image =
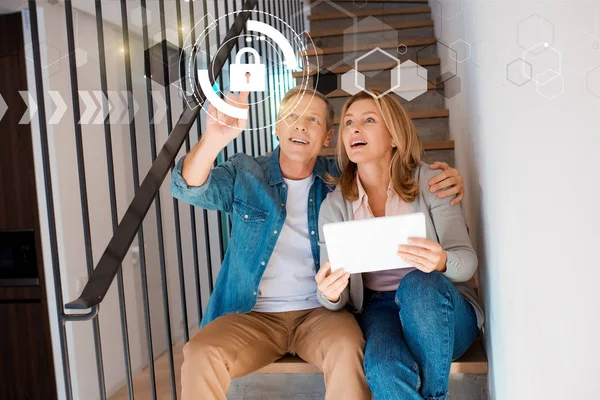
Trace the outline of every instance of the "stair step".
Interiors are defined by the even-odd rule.
[[[421,27],[398,30],[395,29],[381,30],[382,24],[379,23],[377,31],[361,33],[354,35],[342,35],[317,38],[313,38],[314,47],[320,48],[335,47],[344,47],[345,52],[351,53],[361,46],[377,43],[386,42],[390,44],[402,43],[403,41],[413,39],[422,39],[435,37],[434,27]],[[313,44],[309,43],[307,48],[313,48]]]
[[[410,101],[406,100],[391,91],[390,95],[393,96],[398,101],[407,112],[420,111],[435,109],[445,109],[445,98],[435,90],[428,90],[428,91]],[[337,112],[341,112],[342,107],[351,96],[347,94],[347,97],[338,97],[330,98],[329,101]]]
[[[389,62],[371,63],[368,64],[364,63],[359,64],[359,72],[390,70],[398,65],[398,63],[390,60]],[[419,61],[419,65],[424,66],[440,66],[440,59],[436,57],[432,57],[430,58],[421,58]],[[307,71],[303,71],[293,72],[292,74],[294,78],[301,78],[307,74],[310,76],[317,74],[318,71],[314,65],[311,65],[312,68]],[[328,70],[327,72],[337,74],[342,74],[355,68],[353,66],[343,65]]]
[[[488,374],[488,366],[486,354],[482,344],[481,340],[477,339],[468,351],[456,361],[451,364],[450,374]],[[261,373],[273,373],[296,374],[309,374],[322,373],[318,368],[306,362],[297,356],[287,355],[256,372]]]
[[[358,26],[355,31],[356,34],[363,33],[376,32],[405,29],[429,27],[433,27],[433,20],[421,20],[419,21],[413,21],[399,22],[383,25],[379,24],[370,26]],[[341,29],[338,28],[326,30],[312,31],[309,33],[305,33],[305,37],[314,39],[316,38],[336,36],[342,36],[348,28],[343,28]]]
[[[306,3],[310,10],[309,15],[332,13],[333,12],[338,12],[342,9],[346,10],[351,13],[368,10],[372,10],[376,12],[384,8],[387,10],[394,9],[411,8],[429,6],[428,1],[391,2],[382,2],[374,0],[357,0],[353,2],[351,1],[346,2],[328,1]],[[336,5],[332,5],[333,2]]]
[[[427,151],[428,150],[450,150],[454,149],[454,140],[448,140],[446,141],[437,141],[423,142],[423,150]],[[328,157],[336,155],[336,149],[334,148],[328,147],[321,150],[319,154],[320,156],[324,156]]]
[[[367,49],[354,51],[355,52],[348,51],[344,53],[317,55],[307,56],[308,60],[308,64],[317,65],[323,70],[328,70],[340,65],[353,65],[356,59],[365,56],[370,53],[366,58],[361,60],[361,63],[373,63],[385,61],[390,61],[390,57],[394,57],[402,63],[409,60],[415,62],[419,59],[428,58],[438,58],[437,46],[431,44],[424,46],[413,46],[401,50],[405,54],[399,54],[396,42],[387,44],[382,47],[378,46],[367,47]],[[371,52],[375,48],[380,48],[379,52]],[[362,48],[362,46],[357,46],[357,48]]]
[[[422,156],[422,161],[426,163],[431,164],[435,162],[446,162],[449,166],[453,167],[455,166],[454,149],[450,150],[446,149],[440,150],[425,150]]]
[[[368,51],[378,47],[382,49],[393,49],[403,44],[408,47],[426,46],[436,42],[435,36],[428,38],[420,38],[400,40],[394,43],[388,41],[373,43],[366,43],[358,45],[355,49],[355,51]],[[346,50],[343,46],[339,46],[335,47],[328,47],[312,49],[297,53],[301,56],[309,56],[339,54],[343,54]]]
[[[340,29],[349,29],[355,22],[357,27],[367,26],[375,24],[380,24],[391,25],[402,22],[432,20],[432,14],[429,12],[398,14],[381,14],[381,10],[370,10],[372,14],[374,13],[379,15],[369,15],[365,17],[352,18],[353,13],[349,12],[346,18],[329,19],[310,21],[308,31],[318,31],[329,30],[334,27]]]
[[[347,92],[341,89],[337,89],[327,94],[326,97],[329,98],[348,97],[349,95]],[[442,83],[439,87],[433,84],[428,82],[428,90],[434,90],[444,88]],[[382,93],[389,89],[388,88],[378,87],[369,87],[370,90],[378,91]],[[410,91],[415,89],[408,87],[401,87],[402,91]]]
[[[431,13],[431,7],[416,7],[414,8],[404,8],[384,10],[377,11],[371,10],[360,10],[352,12],[356,17],[370,16],[379,17],[394,15],[425,14]],[[332,12],[330,13],[321,13],[308,16],[308,21],[320,21],[325,20],[349,18],[348,14],[341,12]]]

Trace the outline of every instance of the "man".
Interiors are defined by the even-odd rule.
[[[197,399],[225,399],[231,378],[243,376],[271,363],[287,353],[297,354],[323,371],[327,391],[325,399],[371,399],[363,370],[364,338],[354,318],[348,311],[334,312],[321,307],[317,298],[316,273],[320,266],[318,240],[318,215],[320,205],[330,190],[325,180],[327,173],[338,174],[335,161],[318,156],[320,150],[332,140],[334,112],[332,106],[324,96],[309,89],[294,88],[287,93],[282,100],[275,130],[281,144],[270,155],[257,157],[237,154],[213,169],[213,163],[219,153],[244,130],[247,121],[224,115],[210,105],[205,132],[197,145],[179,162],[173,172],[171,191],[176,198],[206,209],[217,209],[230,213],[232,220],[231,239],[199,332],[185,345],[182,372],[182,398],[186,400]],[[445,164],[437,167],[446,170],[435,179],[438,187],[453,186],[443,194],[459,194],[458,201],[462,196],[462,182],[456,171]],[[247,93],[241,93],[237,98],[231,94],[227,100],[231,105],[246,108]],[[339,279],[339,275],[325,278]]]

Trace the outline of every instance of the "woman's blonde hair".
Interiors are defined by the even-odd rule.
[[[342,139],[343,123],[346,114],[350,106],[357,101],[366,99],[373,100],[381,113],[384,122],[395,146],[392,150],[392,157],[390,165],[390,182],[394,191],[400,196],[403,201],[409,203],[415,200],[419,193],[419,187],[418,180],[415,176],[415,172],[421,161],[422,145],[412,121],[402,106],[390,93],[380,97],[381,92],[370,90],[369,92],[363,91],[352,96],[343,106],[338,130],[337,151],[337,158],[341,173],[339,178],[329,177],[330,183],[340,186],[345,200],[354,201],[358,199],[358,188],[356,183],[357,165],[349,159]]]

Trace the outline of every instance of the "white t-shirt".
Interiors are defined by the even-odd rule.
[[[316,297],[317,285],[314,278],[316,273],[310,242],[308,228],[308,214],[307,209],[309,192],[315,177],[311,176],[302,180],[292,180],[283,178],[288,188],[286,207],[286,217],[272,255],[259,285],[258,299],[253,311],[264,312],[281,312],[317,308],[321,306]]]

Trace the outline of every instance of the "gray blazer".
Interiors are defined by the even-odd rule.
[[[456,286],[458,290],[475,309],[479,328],[483,325],[484,315],[474,290],[468,282],[474,274],[477,267],[477,256],[471,244],[462,212],[461,205],[450,206],[450,198],[439,199],[435,193],[430,193],[428,181],[440,172],[430,169],[428,164],[422,162],[416,172],[420,188],[419,194],[413,205],[413,212],[424,212],[426,219],[426,225],[427,237],[441,244],[447,254],[446,270],[443,274]],[[353,220],[352,203],[344,199],[340,187],[328,194],[321,206],[319,218],[320,258],[322,264],[329,259],[326,245],[324,241],[323,226],[328,223],[347,221]],[[337,303],[331,303],[321,292],[316,293],[320,303],[327,308],[333,310],[339,310],[348,305],[355,314],[363,311],[363,283],[361,274],[352,274],[348,285]]]

